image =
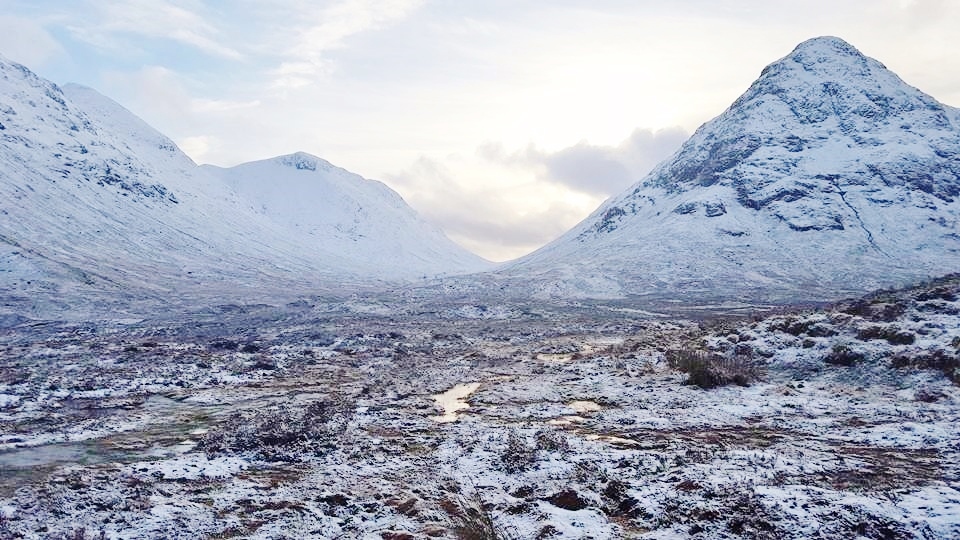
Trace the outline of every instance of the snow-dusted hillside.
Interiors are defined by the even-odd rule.
[[[248,163],[226,169],[205,165],[204,170],[220,179],[236,196],[253,210],[294,231],[301,237],[305,248],[334,252],[370,268],[369,272],[374,273],[381,269],[394,276],[413,278],[446,273],[461,273],[486,269],[490,264],[454,244],[438,229],[422,220],[403,200],[398,194],[380,182],[363,178],[314,156],[302,152],[270,159]]]
[[[0,382],[0,538],[100,538],[192,540],[196,538],[533,539],[957,540],[960,530],[960,275],[912,289],[879,293],[820,311],[793,312],[753,322],[654,321],[636,310],[617,313],[550,306],[504,318],[441,318],[427,310],[410,313],[404,304],[384,305],[381,314],[345,315],[342,303],[297,304],[279,317],[276,307],[258,306],[181,320],[163,317],[121,327],[83,323],[25,324],[0,332],[4,363]]]
[[[598,296],[647,295],[661,299],[773,301],[825,299],[960,270],[960,113],[901,81],[896,75],[839,38],[825,37],[805,41],[786,57],[766,67],[757,81],[723,114],[702,126],[676,153],[626,192],[609,200],[578,226],[550,245],[507,266],[502,275],[536,284],[536,293],[545,296]]]
[[[10,309],[46,312],[54,305],[73,312],[97,310],[88,300],[168,300],[177,295],[198,301],[242,298],[250,292],[269,295],[271,291],[312,292],[326,288],[348,289],[360,284],[483,268],[486,263],[449,242],[440,232],[418,220],[400,198],[383,186],[343,172],[312,207],[320,215],[337,215],[339,220],[316,220],[308,230],[294,227],[279,214],[265,214],[260,210],[288,196],[310,206],[318,191],[260,191],[255,173],[276,174],[256,164],[237,168],[238,174],[197,167],[175,144],[116,103],[90,89],[72,85],[62,88],[33,74],[26,67],[0,59],[0,276],[1,304]],[[404,234],[403,242],[420,248],[392,265],[370,254],[396,251],[398,230]],[[364,250],[349,250],[337,225],[354,222],[363,237]],[[242,195],[218,178],[222,176],[236,179],[233,186],[246,186]],[[347,209],[336,206],[351,201],[363,203],[362,213],[353,202]],[[252,203],[244,194],[261,195],[266,199]]]

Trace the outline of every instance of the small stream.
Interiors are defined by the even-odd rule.
[[[196,439],[204,433],[215,415],[224,407],[196,404],[159,395],[152,395],[147,397],[139,407],[132,409],[90,409],[90,418],[98,418],[108,421],[112,418],[120,422],[127,420],[126,415],[136,416],[146,414],[147,423],[140,430],[116,432],[104,437],[64,442],[58,442],[0,450],[0,494],[11,493],[17,488],[32,481],[41,479],[58,466],[74,464],[81,465],[94,465],[106,463],[127,463],[169,456],[189,451],[196,445]]]
[[[18,469],[25,469],[39,467],[57,463],[69,463],[88,464],[92,462],[100,462],[96,459],[103,454],[95,441],[83,441],[79,442],[56,443],[32,447],[17,448],[0,452],[0,472],[5,474]]]
[[[128,463],[157,459],[185,453],[193,449],[200,438],[221,416],[238,410],[259,408],[272,403],[283,402],[293,406],[300,406],[325,395],[310,387],[247,388],[238,393],[195,394],[191,396],[148,395],[141,403],[122,407],[100,407],[84,404],[78,409],[78,403],[68,402],[63,406],[82,411],[82,419],[97,419],[95,428],[99,434],[112,429],[108,434],[98,436],[92,433],[82,440],[41,444],[0,450],[0,495],[10,494],[21,486],[45,479],[49,473],[61,466],[74,464],[87,466],[109,463]]]

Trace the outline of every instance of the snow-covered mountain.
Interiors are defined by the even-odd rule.
[[[784,58],[766,67],[757,81],[721,115],[700,127],[678,152],[627,191],[612,198],[567,234],[536,252],[506,266],[501,275],[532,284],[543,296],[649,296],[657,299],[774,301],[826,299],[960,270],[960,112],[911,87],[886,68],[839,38],[823,37],[804,42]]]
[[[222,181],[232,193],[256,212],[298,233],[307,248],[336,253],[370,267],[369,273],[383,268],[396,277],[414,278],[447,273],[460,273],[488,268],[489,264],[453,243],[437,228],[424,221],[403,200],[399,195],[381,182],[365,179],[317,157],[302,152],[271,159],[247,163],[230,168],[203,166],[204,170]]]
[[[436,229],[423,222],[387,187],[335,169],[318,159],[299,154],[220,172],[197,166],[168,139],[122,107],[91,89],[72,85],[62,88],[33,74],[28,68],[0,58],[0,308],[45,312],[60,302],[66,310],[83,310],[89,299],[166,301],[177,295],[194,298],[233,299],[254,291],[258,294],[309,292],[350,288],[383,280],[393,281],[418,276],[483,269],[488,263],[451,243]],[[319,188],[297,174],[297,164],[329,171],[315,176]],[[297,199],[296,205],[277,207],[284,198]],[[299,212],[295,217],[282,215],[290,208]],[[396,245],[418,247],[408,253]],[[396,255],[387,265],[383,256]]]
[[[821,300],[960,270],[960,112],[913,88],[839,38],[811,39],[763,70],[759,79],[723,114],[702,126],[676,153],[626,192],[614,197],[559,240],[492,273],[443,281],[443,292],[542,297],[627,297],[684,302]],[[75,309],[74,298],[168,299],[172,296],[222,298],[356,288],[381,282],[488,270],[489,264],[455,245],[419,217],[383,184],[358,177],[315,157],[299,153],[225,169],[195,165],[175,144],[115,103],[92,90],[70,84],[61,89],[19,65],[0,59],[0,307],[34,305],[39,312],[60,301]]]

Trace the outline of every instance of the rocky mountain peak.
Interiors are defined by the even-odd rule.
[[[876,61],[865,56],[843,40],[827,37],[805,41],[787,56],[767,66],[758,80],[720,116],[700,127],[675,156],[654,170],[643,184],[678,192],[720,184],[735,188],[741,205],[757,210],[776,202],[789,202],[836,192],[838,184],[913,187],[947,202],[960,193],[960,173],[957,111],[912,87]],[[836,213],[816,226],[840,227]]]
[[[759,79],[720,117],[750,123],[749,127],[756,131],[776,132],[797,123],[806,125],[820,124],[833,129],[832,121],[836,121],[840,130],[846,135],[874,131],[885,128],[902,129],[954,129],[955,116],[948,109],[931,97],[910,86],[879,62],[866,56],[845,41],[834,37],[821,37],[802,42],[789,55],[765,67]],[[899,122],[902,115],[910,115],[909,122]]]
[[[877,72],[887,71],[882,64],[865,56],[856,48],[840,38],[827,36],[814,38],[801,43],[787,56],[765,67],[754,86],[788,88],[797,82],[804,80],[811,82],[842,81],[847,85],[857,81],[862,85],[865,81],[868,86],[874,86]]]
[[[858,65],[865,66],[868,62],[868,58],[862,54],[859,50],[841,38],[830,36],[822,36],[807,40],[797,45],[794,49],[786,58],[802,65],[809,70],[819,65],[843,63],[850,65]]]
[[[677,294],[740,294],[751,285],[762,291],[779,290],[800,299],[818,288],[828,296],[863,285],[887,286],[942,272],[943,264],[960,264],[960,122],[960,113],[901,80],[896,74],[839,38],[823,37],[802,42],[791,53],[765,67],[760,76],[723,114],[701,126],[679,151],[624,193],[609,200],[575,229],[551,245],[509,266],[514,269],[569,267],[577,288],[591,287],[609,295],[608,281],[616,281],[623,291],[671,291]],[[580,267],[602,268],[584,279]]]

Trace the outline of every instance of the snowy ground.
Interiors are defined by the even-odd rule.
[[[86,325],[24,322],[0,332],[0,538],[570,538],[955,538],[960,536],[960,280],[948,279],[917,290],[880,294],[821,312],[787,313],[760,320],[677,321],[642,312],[574,307],[541,312],[525,306],[451,306],[420,313],[358,298],[348,305],[228,306],[176,320],[125,321]],[[746,382],[707,389],[684,383],[695,375]]]

